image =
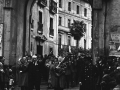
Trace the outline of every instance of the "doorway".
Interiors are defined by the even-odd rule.
[[[43,51],[43,46],[39,45],[37,45],[37,54],[42,55],[44,54],[42,53]]]

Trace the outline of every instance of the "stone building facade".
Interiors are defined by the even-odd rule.
[[[58,27],[57,22],[57,0],[0,0],[0,12],[3,12],[1,13],[0,14],[0,38],[1,36],[0,41],[1,39],[0,46],[0,54],[4,56],[6,58],[5,63],[11,65],[16,64],[17,60],[21,57],[27,54],[36,54],[36,53],[44,55],[47,54],[49,54],[50,51],[53,51],[54,54],[57,55],[57,39],[56,39],[58,35],[57,34]],[[3,34],[1,35],[2,32],[1,32],[3,29]]]
[[[93,0],[93,55],[94,61],[96,60],[98,56],[120,56],[119,48],[120,46],[120,21],[119,23],[120,19],[120,14],[119,16],[120,11],[119,7],[120,5],[120,1],[118,0],[99,0],[99,3],[98,0]]]
[[[90,5],[82,0],[59,0],[59,4],[58,15],[59,15],[58,20],[58,24],[59,40],[58,38],[59,43],[57,44],[59,44],[59,48],[64,48],[66,45],[67,49],[68,47],[70,52],[71,47],[76,47],[76,40],[74,40],[74,38],[70,35],[69,31],[70,33],[69,27],[73,22],[73,20],[77,20],[82,21],[85,23],[86,27],[86,32],[84,38],[83,36],[79,42],[79,47],[85,48],[87,49],[91,49],[91,39],[92,41],[91,34],[91,26],[92,22],[91,17],[91,12],[92,10]]]
[[[58,16],[57,11],[57,4],[55,1],[56,8],[55,6],[55,10],[51,11],[50,10],[50,3],[52,3],[46,0],[46,7],[42,6],[40,6],[42,5],[37,3],[40,3],[36,0],[36,2],[32,5],[31,9],[31,13],[30,18],[31,16],[30,20],[31,18],[30,29],[30,43],[27,44],[30,44],[30,50],[31,48],[30,52],[34,54],[37,54],[35,53],[42,55],[48,54],[47,55],[52,51],[55,56],[57,56],[57,39],[56,39],[58,35],[57,36],[58,31],[56,30],[58,30],[57,19]],[[45,42],[43,39],[43,42],[40,38],[46,39],[45,40]]]
[[[84,47],[85,46],[83,42],[86,40],[86,48],[90,48],[91,46],[91,7],[87,4],[82,1],[78,0],[62,0],[62,4],[63,6],[61,9],[59,6],[60,4],[58,0],[0,0],[0,56],[4,56],[6,58],[5,63],[7,64],[14,65],[16,64],[18,59],[23,56],[27,54],[34,54],[38,53],[43,55],[48,54],[51,52],[56,56],[58,55],[59,38],[59,34],[61,35],[62,36],[62,40],[61,41],[62,45],[68,45],[68,38],[71,46],[76,46],[76,41],[69,35],[68,20],[69,18],[69,24],[73,22],[73,20],[83,20],[86,24],[87,31],[85,37],[81,39],[80,44],[80,46]],[[68,11],[68,8],[65,8],[65,6],[68,7],[68,1],[69,2],[71,2],[71,5],[69,4],[71,7],[71,11]],[[59,21],[59,16],[63,17],[62,20],[62,25],[58,25]],[[76,11],[76,8],[80,9]],[[59,33],[58,35],[58,30],[59,32]],[[59,12],[58,10],[59,7]]]

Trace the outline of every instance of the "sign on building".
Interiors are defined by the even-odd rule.
[[[119,56],[120,58],[120,36],[119,27],[115,27],[117,28],[114,28],[112,32],[110,34],[110,40],[109,44],[110,54],[108,55],[113,56]]]
[[[115,43],[120,43],[120,33],[111,33],[111,40]]]

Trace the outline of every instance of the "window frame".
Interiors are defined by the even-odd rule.
[[[61,45],[62,44],[61,40],[62,42],[62,36],[63,35],[59,34],[58,41],[58,45]]]
[[[71,38],[72,37],[68,36],[68,45],[71,46]]]
[[[59,0],[59,8],[62,8],[62,0]]]
[[[85,34],[87,30],[87,24],[85,22],[84,26],[85,32],[84,30]]]
[[[42,25],[42,17],[43,19],[42,13],[43,12],[39,11],[39,21]],[[41,18],[40,16],[41,13]]]
[[[52,53],[53,53],[53,47],[50,46],[49,49],[49,54]]]
[[[50,17],[50,21],[49,32],[49,36],[52,36],[53,38],[54,34],[54,25],[53,27],[54,22],[54,18],[52,17]],[[52,23],[51,25],[51,21],[52,19]]]
[[[63,25],[62,24],[62,18],[63,17],[59,16],[59,26]]]
[[[68,11],[71,11],[71,2],[68,2]]]
[[[70,27],[71,21],[72,20],[68,19],[68,27]]]
[[[78,4],[77,7],[76,11],[78,15],[80,13],[79,9],[80,11],[79,7],[80,8]]]
[[[50,29],[53,29],[53,19],[54,18],[50,17]],[[51,23],[51,19],[52,21],[52,26]]]
[[[87,17],[87,8],[84,8],[84,16]]]

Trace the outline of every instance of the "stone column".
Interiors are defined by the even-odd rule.
[[[4,44],[3,49],[4,53],[3,51],[3,56],[4,56],[6,60],[5,59],[5,64],[9,64],[9,60],[10,50],[10,39],[11,41],[10,37],[11,25],[11,9],[7,8],[4,8],[4,30],[3,34],[4,32],[3,37],[4,35],[3,40],[3,46]]]

